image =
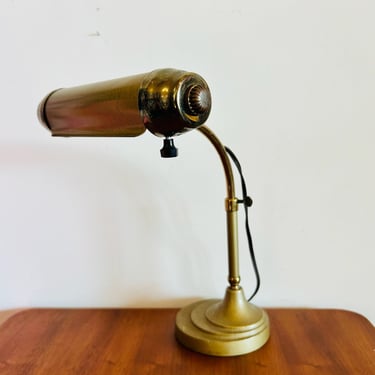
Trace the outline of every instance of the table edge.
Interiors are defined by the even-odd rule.
[[[25,313],[33,311],[44,310],[110,310],[114,310],[118,309],[125,310],[162,310],[164,311],[169,310],[169,311],[173,310],[177,312],[181,308],[175,307],[160,308],[150,307],[151,308],[145,307],[25,307],[23,308],[16,308],[12,309],[0,310],[0,327],[10,319],[16,316],[21,313]],[[363,315],[357,312],[348,309],[330,308],[320,308],[298,307],[265,307],[264,309],[269,312],[277,310],[281,311],[294,310],[297,312],[308,311],[310,310],[315,311],[330,311],[338,313],[350,314],[358,319],[365,321],[373,327],[375,327],[370,320]]]

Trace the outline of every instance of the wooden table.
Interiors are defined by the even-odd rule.
[[[267,309],[271,323],[271,337],[267,344],[258,351],[242,356],[226,358],[212,357],[192,352],[179,345],[174,338],[174,323],[177,309],[32,309],[19,312],[6,320],[0,327],[0,375],[45,375],[76,374],[83,375],[142,374],[178,375],[189,374],[193,375],[292,374],[375,375],[375,330],[373,325],[363,317],[351,312],[336,310],[298,309]]]

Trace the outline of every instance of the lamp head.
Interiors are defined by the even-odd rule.
[[[207,83],[197,74],[175,69],[160,69],[148,73],[97,83],[70,88],[58,89],[49,94],[43,99],[38,108],[38,118],[51,132],[55,136],[95,136],[128,137],[140,135],[147,129],[155,135],[168,138],[178,135],[202,125],[208,118],[211,107],[211,96]]]

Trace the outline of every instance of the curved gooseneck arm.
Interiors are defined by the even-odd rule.
[[[207,126],[203,125],[197,129],[203,134],[204,134],[215,148],[219,155],[223,166],[226,179],[227,191],[227,197],[225,201],[225,207],[227,215],[227,232],[228,254],[228,266],[229,270],[228,279],[230,286],[230,288],[236,290],[240,288],[239,260],[238,241],[238,228],[237,221],[238,201],[235,195],[235,188],[232,168],[230,161],[223,145],[217,137]]]

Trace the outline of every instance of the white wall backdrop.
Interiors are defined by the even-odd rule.
[[[252,231],[263,284],[254,303],[264,306],[330,307],[355,310],[375,322],[375,241],[374,236],[375,214],[374,138],[375,110],[375,2],[368,0],[267,1],[169,0],[138,1],[110,0],[2,0],[0,16],[1,67],[0,206],[0,308],[40,306],[181,306],[197,298],[222,296],[226,286],[225,187],[220,162],[212,148],[199,132],[191,132],[175,140],[181,156],[174,160],[159,159],[161,140],[148,133],[140,137],[118,139],[52,138],[36,119],[36,108],[41,98],[51,90],[150,71],[157,68],[172,67],[197,72],[208,81],[213,97],[213,109],[207,125],[240,157],[254,203],[251,212]],[[246,293],[251,293],[254,283],[241,224],[241,270]]]

